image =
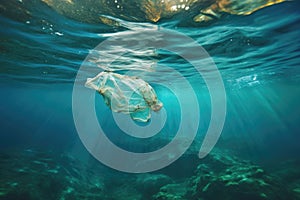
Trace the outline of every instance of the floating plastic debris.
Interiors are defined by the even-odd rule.
[[[151,117],[151,110],[158,111],[162,108],[163,104],[159,101],[155,92],[149,84],[143,80],[137,77],[122,75],[116,73],[103,71],[93,78],[89,78],[86,83],[87,87],[94,89],[102,95],[107,106],[109,106],[113,112],[119,112],[127,114],[130,114],[131,118],[136,121],[145,122],[149,121]]]

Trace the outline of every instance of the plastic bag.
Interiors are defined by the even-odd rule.
[[[144,122],[150,121],[151,115],[151,110],[158,111],[162,108],[163,104],[159,101],[155,92],[149,84],[143,80],[137,77],[133,77],[119,74],[111,72],[104,72],[99,73],[96,77],[87,79],[86,86],[87,87],[94,89],[102,95],[107,106],[109,106],[113,112],[119,112],[129,114],[133,120]]]

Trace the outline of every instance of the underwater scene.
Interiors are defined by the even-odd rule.
[[[1,90],[0,119],[0,200],[215,200],[300,200],[300,0],[44,0],[0,0],[0,86]]]

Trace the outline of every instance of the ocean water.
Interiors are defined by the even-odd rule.
[[[196,11],[160,20],[156,23],[127,21],[121,17],[104,16],[116,23],[109,24],[81,21],[64,16],[41,1],[13,1],[0,1],[0,37],[1,89],[0,176],[0,199],[145,199],[201,199],[205,200],[232,199],[300,199],[300,144],[300,106],[300,24],[299,1],[289,1],[261,9],[248,16],[226,14],[213,22],[198,24],[188,20]],[[86,78],[91,78],[104,69],[93,66],[85,66],[87,57],[97,45],[102,44],[97,50],[112,59],[112,52],[127,52],[127,43],[140,41],[136,50],[117,58],[113,66],[117,68],[114,72],[138,76],[150,84],[163,104],[163,109],[157,113],[153,112],[150,122],[145,123],[129,121],[120,125],[115,119],[125,114],[115,114],[106,106],[102,96],[83,86]],[[137,32],[168,30],[179,37],[166,46],[175,49],[176,53],[161,49],[150,47],[149,39],[155,41],[157,37],[150,34],[148,40]],[[111,144],[129,152],[141,155],[159,150],[172,143],[178,131],[182,130],[176,145],[160,158],[148,156],[137,160],[131,157],[122,157],[123,153],[112,152]],[[211,60],[202,62],[203,58],[193,57],[193,63],[189,62],[180,55],[193,55],[194,44],[202,46]],[[201,160],[198,155],[207,135],[219,136],[215,127],[221,128],[220,136],[215,141],[211,137],[208,143],[213,150]],[[156,121],[164,126],[157,131],[158,124],[148,131],[158,133],[152,137],[139,138],[149,124]],[[124,46],[104,46],[109,38],[123,38]],[[93,124],[95,116],[105,135],[112,143],[108,145]],[[204,65],[200,75],[193,65],[198,62]],[[190,39],[196,43],[185,43],[179,36]],[[110,62],[100,58],[98,65],[105,65]],[[125,133],[126,126],[132,133],[134,137]],[[208,68],[212,60],[217,68]],[[189,87],[183,84],[184,80],[189,83]],[[210,88],[207,83],[218,86]],[[213,120],[212,132],[208,134]],[[160,166],[171,160],[167,166]],[[222,116],[225,111],[224,122]]]

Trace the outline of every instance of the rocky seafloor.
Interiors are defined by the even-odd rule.
[[[140,200],[144,199],[155,200],[242,200],[293,200],[300,199],[300,169],[298,169],[299,163],[295,161],[286,162],[275,170],[271,172],[249,161],[241,159],[226,151],[216,150],[203,159],[196,159],[196,155],[186,155],[171,166],[158,172],[143,174],[130,174],[118,172],[107,168],[101,165],[94,160],[84,162],[65,153],[60,153],[48,151],[44,151],[28,150],[4,152],[0,153],[0,200],[72,200],[76,199],[85,200]]]

